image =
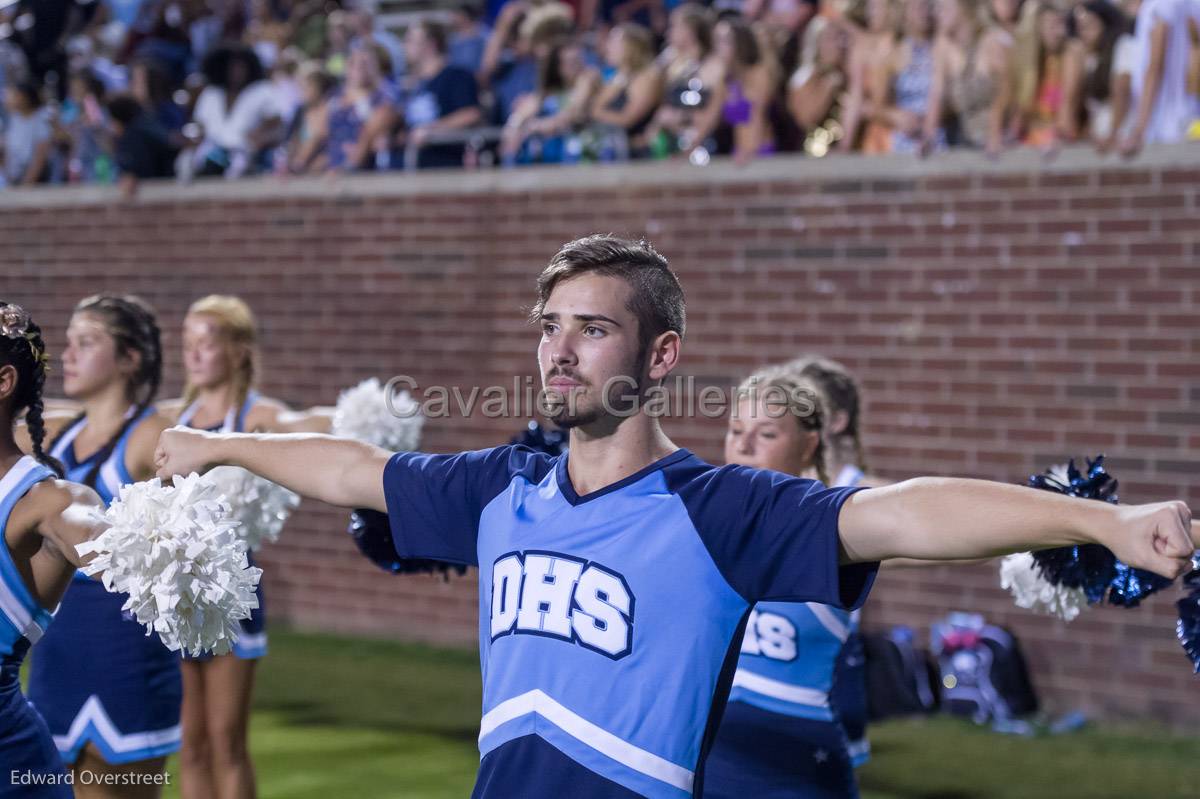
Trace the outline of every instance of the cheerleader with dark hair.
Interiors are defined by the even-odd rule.
[[[166,756],[179,749],[181,691],[178,658],[122,609],[125,596],[107,593],[101,584],[78,572],[66,592],[53,625],[41,641],[30,665],[29,698],[48,724],[58,751],[75,773],[90,772],[88,780],[75,779],[76,796],[83,798],[118,796],[127,799],[158,796],[161,790],[152,777],[164,773]],[[170,423],[152,407],[162,377],[162,353],[159,331],[153,312],[136,297],[93,296],[77,304],[67,330],[67,347],[63,355],[64,393],[83,410],[66,424],[47,423],[54,435],[49,454],[62,463],[66,478],[94,489],[104,504],[111,503],[120,486],[153,477],[155,440]],[[36,438],[38,419],[28,418],[28,432]]]
[[[63,474],[60,466],[43,449],[44,433],[42,394],[46,370],[46,349],[39,329],[21,307],[0,302],[0,535],[3,544],[0,548],[0,758],[6,773],[0,775],[0,798],[41,797],[56,799],[73,795],[46,724],[22,695],[19,673],[26,652],[41,638],[53,619],[52,612],[74,572],[74,553],[65,510],[75,505],[98,505],[93,493],[53,480]],[[15,419],[23,413],[26,422],[25,439],[34,456],[24,455],[14,436]],[[21,784],[26,774],[29,784]]]

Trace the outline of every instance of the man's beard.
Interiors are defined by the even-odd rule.
[[[605,415],[603,407],[595,407],[584,409],[577,408],[573,410],[569,407],[568,403],[564,402],[557,413],[548,414],[549,420],[560,429],[567,430],[574,428],[593,424]]]
[[[572,428],[591,425],[607,417],[623,416],[622,418],[632,415],[629,411],[638,407],[642,400],[640,375],[646,359],[643,352],[625,373],[606,381],[607,395],[602,401],[584,405],[572,399],[570,393],[562,395],[560,400],[543,407],[544,415],[559,428],[568,430]],[[555,370],[550,373],[547,380],[563,374]],[[567,375],[577,379],[576,375]]]
[[[547,418],[561,429],[569,429],[593,424],[608,414],[603,402],[590,401],[585,404],[579,397],[580,390],[576,389],[562,393],[549,391],[544,395],[542,411]],[[587,384],[584,388],[591,386]]]

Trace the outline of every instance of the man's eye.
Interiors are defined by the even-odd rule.
[[[605,331],[601,328],[594,326],[588,326],[585,330],[585,334],[591,335],[596,334],[603,335]]]

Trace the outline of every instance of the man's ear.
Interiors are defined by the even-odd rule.
[[[672,372],[678,363],[681,352],[681,338],[676,331],[667,331],[656,337],[650,345],[647,359],[648,377],[655,382],[663,380]]]
[[[836,436],[842,435],[847,429],[849,422],[849,416],[847,412],[843,410],[837,410],[831,414],[827,425],[829,434]]]

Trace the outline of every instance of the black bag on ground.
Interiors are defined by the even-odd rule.
[[[873,632],[864,635],[868,713],[871,722],[894,717],[931,714],[936,710],[939,702],[935,671],[926,652],[915,647],[915,633],[910,627],[898,626],[884,632]]]

